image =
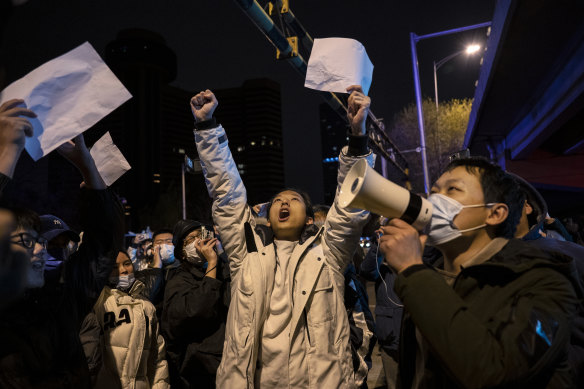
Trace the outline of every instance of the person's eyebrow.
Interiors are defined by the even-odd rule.
[[[446,187],[452,184],[456,184],[465,186],[464,181],[458,178],[450,178],[446,180],[441,185],[437,182],[436,182],[432,185],[432,189],[439,189],[443,187]]]

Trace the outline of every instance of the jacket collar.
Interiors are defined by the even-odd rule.
[[[275,237],[272,229],[265,225],[256,225],[255,230],[256,233],[260,238],[264,246],[266,246],[273,243]],[[319,230],[317,226],[313,224],[310,224],[305,226],[301,234],[299,241],[299,245],[301,245],[319,232]]]

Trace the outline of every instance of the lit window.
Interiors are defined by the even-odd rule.
[[[251,146],[255,146],[256,142],[255,144],[255,141],[251,141],[250,144]]]

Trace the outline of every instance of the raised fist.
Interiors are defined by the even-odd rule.
[[[218,105],[218,102],[215,96],[209,89],[203,91],[191,98],[190,104],[192,112],[196,122],[200,122],[205,121],[211,119],[215,110]]]

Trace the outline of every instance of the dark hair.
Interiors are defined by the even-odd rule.
[[[274,200],[280,193],[287,191],[291,191],[296,193],[300,195],[304,202],[306,210],[306,216],[314,219],[314,212],[312,204],[309,195],[305,192],[301,190],[293,188],[286,188],[279,191],[274,195],[272,197],[269,201],[266,211],[266,217],[269,221],[269,213]]]
[[[130,258],[127,252],[123,250],[118,250],[116,254],[116,259],[119,254],[120,254],[124,255],[127,259],[131,259]]]
[[[509,209],[508,218],[495,229],[495,233],[497,237],[513,238],[516,228],[521,216],[525,200],[525,195],[516,180],[499,166],[492,163],[484,157],[470,157],[453,160],[446,168],[444,172],[448,172],[458,167],[464,167],[470,173],[478,177],[483,191],[484,199],[485,203],[503,203],[507,205]]]
[[[313,205],[312,209],[315,214],[319,212],[326,214],[324,215],[328,214],[329,211],[331,207],[327,205],[321,204],[315,204],[317,205]]]
[[[173,231],[171,229],[167,228],[162,228],[164,229],[160,229],[154,232],[152,236],[152,241],[154,242],[156,238],[156,236],[161,234],[168,233],[172,235],[173,235]]]
[[[29,209],[20,207],[14,207],[9,210],[13,213],[15,221],[15,229],[24,229],[33,230],[40,234],[41,230],[41,221],[39,215],[33,211]]]

